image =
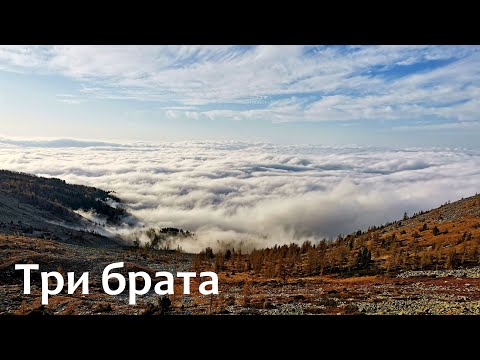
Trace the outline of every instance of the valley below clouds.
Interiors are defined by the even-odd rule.
[[[196,234],[195,240],[188,239],[178,244],[188,251],[198,251],[208,246],[216,248],[229,244],[246,250],[254,248],[307,240],[315,241],[336,236],[401,218],[405,211],[409,213],[436,207],[448,201],[474,195],[480,182],[480,150],[441,148],[418,148],[398,149],[350,146],[339,147],[306,145],[285,146],[262,143],[195,141],[191,142],[135,143],[118,143],[57,139],[49,141],[28,140],[16,141],[0,138],[0,168],[50,177],[57,177],[72,183],[88,185],[114,191],[127,205],[135,220],[135,229],[146,227],[176,227],[192,231]],[[112,231],[125,235],[133,228],[126,226]]]

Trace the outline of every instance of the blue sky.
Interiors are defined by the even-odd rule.
[[[402,146],[454,146],[479,147],[480,130],[478,112],[480,105],[480,47],[476,46],[0,46],[0,137],[50,137],[148,141],[204,139],[213,140],[244,140],[288,143],[343,144],[347,143]]]

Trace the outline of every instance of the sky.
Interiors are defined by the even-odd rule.
[[[476,46],[0,46],[0,136],[7,138],[69,138],[109,141],[243,141],[282,144],[358,145],[408,147],[430,146],[478,148],[480,135],[479,107],[480,103],[480,47]]]

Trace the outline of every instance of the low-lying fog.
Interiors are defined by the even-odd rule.
[[[480,151],[460,149],[391,149],[367,147],[284,146],[260,143],[224,142],[184,142],[153,144],[139,143],[120,144],[63,140],[47,141],[14,141],[0,138],[0,160],[1,168],[63,179],[68,182],[89,185],[113,191],[128,204],[129,210],[138,220],[137,227],[176,227],[192,231],[196,234],[195,238],[179,240],[182,248],[188,251],[197,251],[208,246],[217,247],[222,243],[228,242],[244,249],[311,239],[331,238],[370,226],[401,218],[405,210],[409,213],[438,206],[447,201],[473,195],[479,190],[480,176]],[[127,236],[132,230],[124,228],[112,230]]]

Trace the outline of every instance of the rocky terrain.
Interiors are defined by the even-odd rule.
[[[147,254],[126,248],[112,248],[92,247],[60,243],[56,241],[18,236],[6,235],[0,235],[0,314],[25,314],[42,311],[51,314],[89,314],[98,313],[125,314],[137,314],[150,303],[158,302],[158,296],[153,290],[139,299],[139,306],[128,306],[128,290],[117,296],[109,296],[103,291],[101,280],[103,269],[109,264],[121,261],[125,262],[125,268],[120,271],[127,279],[127,290],[128,288],[128,271],[145,271],[153,277],[156,271],[167,271],[174,274],[178,271],[188,271],[191,267],[191,255],[173,251],[158,251],[154,254]],[[78,277],[84,272],[89,272],[89,282],[90,294],[85,296],[79,292],[68,296],[65,290],[61,293],[50,298],[49,305],[41,306],[41,286],[40,271],[58,271],[65,276],[66,272],[74,272]],[[39,263],[40,270],[31,274],[32,292],[29,296],[23,294],[23,272],[14,270],[14,264]],[[181,287],[180,283],[175,285]]]
[[[116,247],[124,245],[122,241],[111,234],[104,227],[78,214],[75,210],[93,211],[110,222],[120,221],[122,216],[128,216],[124,210],[110,206],[105,200],[110,197],[119,202],[121,200],[106,192],[99,189],[78,185],[68,184],[58,179],[41,178],[30,175],[0,170],[0,233],[56,240],[62,242],[82,245],[104,247]]]
[[[421,271],[423,270],[411,271],[413,270],[402,272],[396,276],[400,278],[417,277],[435,277],[439,278],[446,277],[453,277],[457,278],[461,277],[474,278],[480,278],[480,267],[475,267],[461,269],[443,270],[429,270]]]
[[[219,276],[219,296],[206,296],[198,294],[198,283],[192,281],[192,295],[182,295],[183,284],[177,280],[175,284],[176,295],[170,295],[167,313],[174,314],[262,314],[266,315],[291,314],[480,314],[480,275],[477,268],[465,269],[400,273],[397,277],[383,276],[342,277],[335,275],[294,278],[284,281],[275,278],[267,279],[247,274],[234,274],[230,272],[221,272]],[[137,306],[128,305],[127,291],[117,296],[111,296],[104,293],[101,287],[101,274],[105,266],[112,262],[125,261],[124,275],[129,271],[145,271],[151,274],[156,271],[168,271],[173,273],[192,270],[192,255],[174,251],[160,250],[148,253],[130,248],[107,249],[65,244],[49,240],[5,235],[0,237],[0,314],[127,314],[146,315],[158,313],[161,299],[153,290],[138,299]],[[42,306],[40,300],[40,278],[32,273],[32,295],[23,295],[23,272],[14,270],[14,263],[39,263],[41,271],[74,271],[77,275],[89,270],[91,295],[83,295],[78,292],[70,295],[65,292],[51,297],[49,305]]]
[[[331,276],[293,280],[285,284],[276,281],[252,283],[246,293],[241,287],[230,287],[224,296],[228,299],[225,309],[228,313],[259,314],[271,315],[280,314],[431,314],[480,314],[480,278],[404,278],[398,279],[380,276],[343,279]]]

